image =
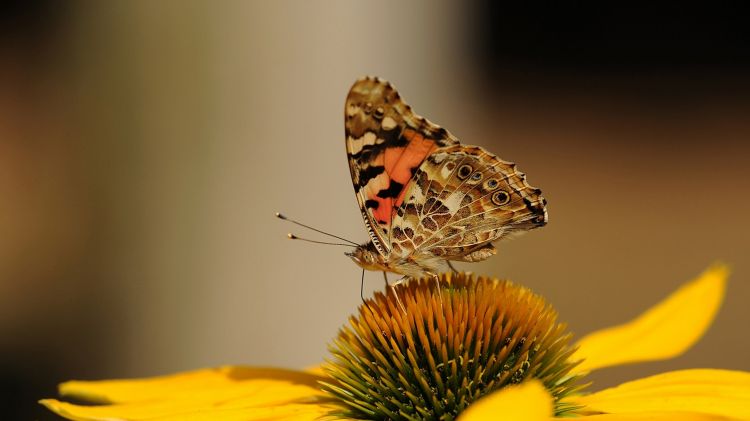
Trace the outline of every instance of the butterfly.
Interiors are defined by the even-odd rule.
[[[348,256],[363,269],[397,273],[407,277],[433,276],[453,268],[451,261],[475,262],[484,260],[497,253],[493,243],[501,239],[545,225],[548,221],[546,202],[539,189],[530,186],[515,164],[501,159],[480,147],[461,144],[457,138],[443,128],[414,113],[391,84],[379,78],[365,77],[354,83],[347,97],[345,105],[345,128],[347,156],[356,197],[371,240],[355,248]]]

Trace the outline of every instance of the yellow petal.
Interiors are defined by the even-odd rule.
[[[750,419],[750,373],[736,371],[704,369],[694,369],[669,372],[625,383],[613,388],[575,398],[575,403],[584,405],[587,411],[621,414],[627,413],[677,411],[707,414],[742,419]]]
[[[531,421],[540,420],[547,420],[553,416],[552,398],[541,382],[533,380],[524,382],[520,385],[508,387],[484,397],[471,405],[458,417],[458,421],[495,421],[499,419]]]
[[[73,398],[94,403],[120,403],[176,397],[203,398],[213,395],[225,397],[229,394],[247,395],[249,393],[271,395],[278,393],[284,400],[308,396],[318,390],[317,381],[327,379],[310,373],[281,369],[227,366],[216,368],[198,370],[163,376],[139,379],[95,381],[69,381],[60,385],[59,391],[62,396]]]
[[[578,344],[579,348],[572,358],[583,360],[576,370],[580,372],[586,372],[605,367],[629,363],[667,359],[680,355],[692,346],[704,333],[712,322],[723,300],[729,269],[723,265],[714,265],[696,279],[684,285],[670,296],[635,319],[625,324],[594,332],[581,339]]]
[[[316,381],[326,378],[312,374],[288,370],[244,367],[222,367],[151,378],[127,380],[93,381],[72,381],[60,385],[60,393],[64,396],[97,403],[110,403],[110,405],[90,406],[76,405],[49,399],[40,402],[56,413],[73,420],[86,420],[193,419],[197,420],[210,419],[243,419],[250,420],[270,417],[305,420],[315,418],[329,410],[320,403],[321,393]]]
[[[645,412],[643,413],[613,414],[605,414],[580,417],[576,418],[576,421],[733,421],[737,419],[714,415],[697,413],[675,412]]]
[[[46,399],[39,402],[53,412],[67,419],[82,421],[146,420],[173,421],[181,420],[202,421],[234,421],[265,420],[314,421],[324,416],[333,408],[320,404],[297,404],[291,403],[279,405],[263,406],[253,402],[230,401],[226,402],[196,402],[180,400],[93,406],[76,405],[52,399]]]

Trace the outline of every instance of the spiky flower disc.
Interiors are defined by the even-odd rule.
[[[443,274],[439,280],[428,279],[416,280],[389,289],[387,295],[378,293],[359,308],[359,314],[350,318],[350,325],[344,327],[330,346],[333,357],[324,368],[336,382],[323,383],[323,388],[339,402],[341,409],[336,415],[360,419],[398,419],[409,420],[432,419],[452,420],[474,400],[505,386],[519,383],[528,378],[539,378],[555,399],[557,415],[570,410],[560,399],[579,389],[576,376],[568,375],[575,363],[568,361],[573,349],[568,345],[571,335],[565,331],[565,326],[556,322],[557,314],[540,296],[510,282],[463,274]]]

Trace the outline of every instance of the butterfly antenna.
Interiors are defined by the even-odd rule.
[[[352,241],[339,236],[335,235],[329,233],[312,227],[289,218],[282,214],[276,211],[275,216],[278,218],[308,229],[331,237],[344,241],[354,246],[359,246],[358,244]],[[289,234],[289,238],[294,239],[300,239],[306,241],[325,244],[335,244],[333,243],[329,243],[321,242],[310,240],[303,239]]]
[[[288,233],[287,235],[289,239],[295,240],[299,240],[312,243],[328,245],[333,245],[351,247],[358,247],[355,245],[343,243],[338,243],[319,241],[299,237],[291,233]]]

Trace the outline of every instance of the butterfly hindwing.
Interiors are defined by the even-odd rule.
[[[443,259],[473,261],[482,260],[494,254],[494,249],[490,243],[515,232],[520,232],[545,224],[547,220],[545,202],[539,191],[526,183],[524,174],[516,170],[515,164],[502,160],[482,148],[457,144],[436,151],[421,164],[406,192],[393,223],[393,252],[414,259],[439,257]]]
[[[415,114],[390,84],[377,78],[363,78],[356,82],[350,90],[345,107],[345,122],[347,154],[354,188],[365,222],[375,247],[384,255],[389,253],[391,242],[391,228],[396,209],[401,205],[408,186],[417,170],[430,155],[440,148],[458,144],[457,140],[444,129]]]

